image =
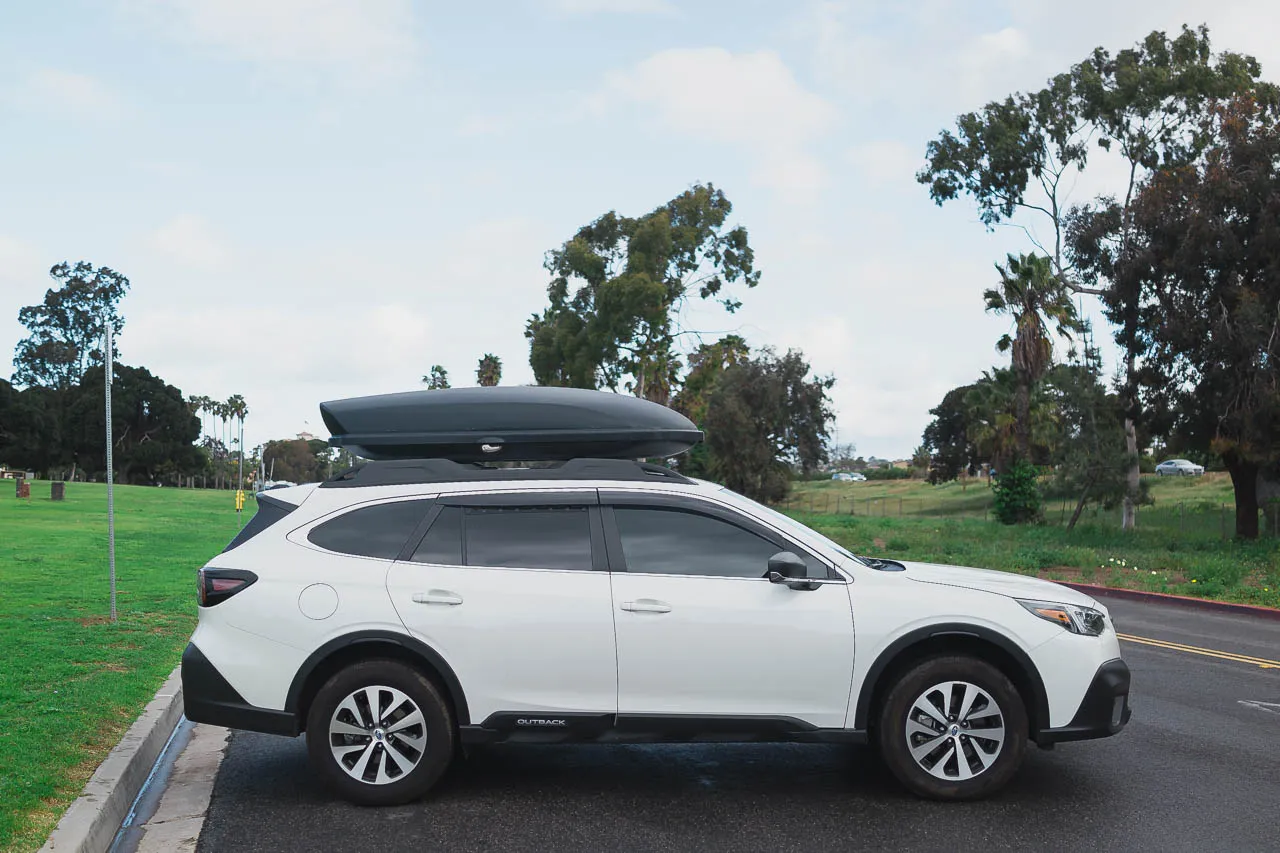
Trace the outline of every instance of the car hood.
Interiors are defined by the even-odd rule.
[[[1059,584],[1037,578],[1007,572],[945,565],[899,561],[905,566],[907,578],[918,582],[960,587],[1020,598],[1096,607],[1098,603],[1087,595]]]

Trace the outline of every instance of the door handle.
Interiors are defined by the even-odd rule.
[[[664,602],[652,599],[639,599],[639,600],[623,602],[620,607],[621,610],[630,612],[653,613],[666,613],[671,611],[671,606]]]
[[[463,603],[462,597],[450,591],[446,590],[433,589],[425,593],[413,593],[412,598],[413,602],[423,604],[459,605]]]

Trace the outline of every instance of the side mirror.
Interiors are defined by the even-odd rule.
[[[772,556],[768,563],[768,572],[771,577],[775,574],[779,575],[784,579],[801,579],[807,576],[807,565],[800,557],[790,551],[782,551]]]
[[[783,584],[794,590],[812,590],[817,589],[818,585],[813,583],[807,578],[808,568],[803,559],[791,552],[784,551],[776,554],[770,558],[768,565],[768,578],[771,583]]]

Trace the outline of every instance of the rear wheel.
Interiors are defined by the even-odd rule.
[[[1025,752],[1028,733],[1027,713],[1015,687],[1000,670],[980,659],[964,656],[949,656],[926,659],[902,675],[887,695],[878,718],[877,742],[885,762],[896,777],[916,795],[938,800],[969,800],[988,796],[1003,787],[1015,775]]]
[[[392,660],[374,660],[356,663],[336,673],[322,686],[311,705],[307,723],[307,741],[310,758],[332,787],[348,800],[363,805],[392,805],[408,802],[425,795],[447,769],[455,751],[455,732],[448,706],[433,683],[414,668]]]

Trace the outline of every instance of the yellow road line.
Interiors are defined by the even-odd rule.
[[[1280,661],[1272,660],[1234,653],[1191,646],[1173,642],[1118,633],[1117,636],[1120,640],[1167,649],[1253,665],[1266,669],[1280,669]]]

